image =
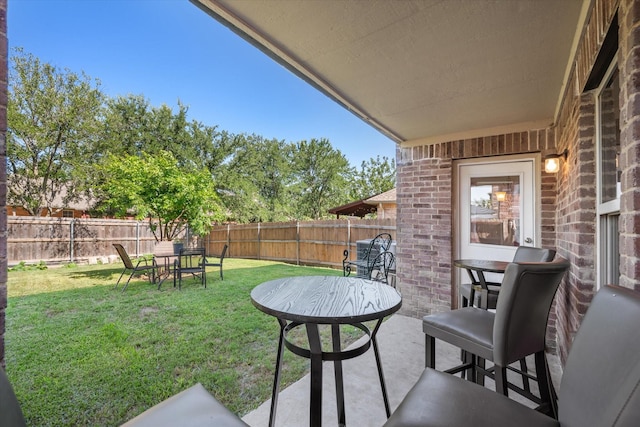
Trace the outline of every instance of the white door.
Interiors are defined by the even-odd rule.
[[[536,210],[537,189],[535,173],[536,158],[526,157],[507,157],[502,160],[493,159],[489,162],[461,162],[457,164],[456,172],[457,180],[457,242],[456,259],[485,259],[511,261],[518,246],[538,246]],[[487,280],[502,280],[499,275],[492,276],[488,275]]]

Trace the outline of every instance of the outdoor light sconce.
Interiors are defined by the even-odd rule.
[[[545,172],[550,173],[557,173],[560,169],[560,158],[562,158],[566,161],[568,154],[568,149],[566,149],[561,153],[548,155],[544,157],[545,167]]]
[[[499,202],[504,202],[506,199],[506,192],[502,191],[497,191],[499,192],[495,192],[496,200]]]

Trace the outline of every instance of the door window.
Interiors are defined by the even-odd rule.
[[[470,211],[470,226],[469,243],[479,243],[493,245],[520,246],[520,176],[484,177],[471,177],[469,189]]]

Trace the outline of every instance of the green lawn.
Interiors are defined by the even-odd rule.
[[[261,282],[280,277],[300,275],[340,275],[341,271],[322,268],[301,267],[278,263],[248,260],[225,259],[224,281],[220,281],[217,267],[208,272],[208,289],[189,279],[183,282],[182,291],[177,291],[168,280],[160,291],[143,279],[132,281],[124,293],[112,289],[122,269],[120,264],[53,268],[42,270],[9,272],[5,339],[6,369],[30,426],[116,426],[166,398],[199,382],[231,410],[242,416],[270,397],[279,328],[276,320],[257,310],[250,301],[250,290]],[[309,361],[285,352],[282,388],[299,379],[307,370]]]

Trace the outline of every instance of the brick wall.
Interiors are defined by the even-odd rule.
[[[414,157],[400,148],[397,157],[397,195],[398,213],[396,234],[398,242],[397,251],[399,281],[403,298],[402,312],[408,316],[420,317],[426,314],[425,310],[440,311],[450,308],[451,292],[451,236],[452,232],[451,183],[451,158],[441,157],[433,152],[417,150]]]
[[[556,326],[557,330],[556,343],[562,362],[566,359],[576,332],[596,290],[597,227],[596,170],[597,160],[596,145],[595,94],[584,90],[605,37],[618,7],[618,0],[597,0],[577,52],[573,70],[556,127],[558,135],[558,150],[569,149],[569,159],[564,165],[564,169],[558,178],[557,189],[556,232],[556,245],[558,253],[571,261],[572,267],[558,293],[553,313],[557,317]],[[620,34],[624,31],[621,27]]]
[[[6,153],[7,105],[8,63],[7,24],[6,20],[7,14],[7,0],[0,0],[0,366],[4,367],[4,360],[5,350],[4,343],[5,321],[5,311],[7,304],[7,225],[6,202]]]
[[[618,60],[621,76],[621,91],[620,95],[621,111],[621,151],[620,164],[622,171],[621,182],[622,186],[620,228],[620,249],[621,253],[620,268],[620,285],[640,290],[640,94],[640,85],[638,81],[640,69],[640,1],[624,0],[621,4],[619,12],[619,49]]]
[[[420,318],[429,313],[449,310],[455,301],[451,275],[453,255],[453,208],[452,167],[455,160],[482,157],[540,152],[544,155],[555,151],[555,135],[553,129],[541,129],[529,131],[453,141],[431,145],[397,148],[397,192],[398,214],[397,224],[398,254],[398,280],[403,296],[402,314]],[[543,197],[542,202],[542,246],[553,247],[555,224],[555,176],[542,172]]]

